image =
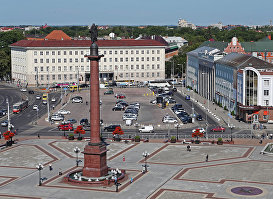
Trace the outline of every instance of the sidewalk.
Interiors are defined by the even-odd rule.
[[[233,128],[238,128],[246,130],[250,130],[252,128],[251,124],[245,123],[246,122],[241,122],[235,119],[234,116],[228,117],[229,112],[218,106],[218,105],[211,101],[209,103],[209,110],[206,108],[208,108],[207,99],[206,99],[193,91],[193,90],[188,91],[186,87],[182,87],[182,95],[190,95],[191,99],[192,100],[196,103],[194,104],[204,109],[209,112],[210,116],[220,123],[220,125],[227,127],[228,127],[228,124],[231,124],[236,127]],[[269,129],[273,129],[273,125],[271,124],[265,124],[268,130]],[[267,131],[265,130],[259,130],[258,129],[259,134],[261,134]],[[180,94],[181,92],[181,87],[177,89]],[[221,120],[216,120],[219,118]],[[257,130],[255,131],[256,133],[257,131]]]

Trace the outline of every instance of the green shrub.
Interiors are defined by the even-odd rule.
[[[133,138],[135,139],[140,139],[140,135],[139,137],[138,135]]]
[[[176,140],[176,138],[177,137],[173,136],[172,135],[171,140]]]
[[[218,142],[222,142],[223,140],[223,139],[219,137],[218,140]]]

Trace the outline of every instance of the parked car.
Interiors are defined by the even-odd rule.
[[[175,104],[176,102],[176,100],[172,98],[169,98],[165,101],[169,104]]]
[[[56,98],[53,97],[51,100],[51,102],[56,102]]]
[[[77,123],[77,120],[73,119],[68,119],[67,122],[73,124]]]
[[[190,100],[190,96],[188,94],[186,97],[185,95],[185,100]]]
[[[109,95],[114,94],[114,91],[112,90],[108,90],[104,92],[104,95]]]
[[[43,99],[42,104],[46,105],[48,103],[46,102],[48,101],[44,100]]]
[[[174,110],[180,108],[182,108],[182,104],[175,104],[174,107],[173,105],[171,109]]]
[[[124,111],[125,109],[125,107],[121,106],[116,106],[112,108],[112,111]]]
[[[36,95],[36,99],[39,100],[41,99],[41,96],[40,95]]]
[[[82,97],[75,97],[73,98],[72,99],[72,103],[83,103]]]
[[[5,120],[1,122],[1,126],[3,127],[7,127],[8,125],[8,120]]]
[[[186,111],[184,110],[186,109],[180,108],[175,110],[174,111],[175,114],[179,114]]]
[[[68,123],[66,124],[62,124],[58,126],[58,129],[61,130],[65,131],[69,131],[73,130],[73,124],[72,123]]]
[[[202,121],[203,120],[202,115],[197,115],[196,118],[198,121]]]
[[[155,104],[157,103],[157,100],[156,99],[152,99],[150,102],[150,103]]]
[[[104,127],[104,131],[111,132],[112,132],[117,128],[115,127],[120,127],[120,125],[109,125],[111,126]]]
[[[225,132],[225,128],[220,126],[217,127],[213,128],[210,130],[213,132]]]
[[[54,121],[63,121],[64,120],[64,116],[57,114],[55,114],[51,116],[51,120]]]
[[[122,119],[125,120],[137,120],[137,114],[131,113],[124,113]]]
[[[143,127],[139,128],[139,132],[142,133],[153,133],[154,131],[154,127],[151,125],[147,125],[149,126],[141,126]]]
[[[164,117],[162,121],[164,123],[177,123],[178,122],[177,119],[176,119],[173,117]]]
[[[123,94],[117,94],[116,97],[118,99],[123,99],[127,97]]]
[[[71,113],[72,112],[68,111],[62,109],[60,110],[56,113],[66,115]]]
[[[4,110],[0,110],[0,117],[2,117],[6,115],[7,115],[7,110],[3,109]]]
[[[25,88],[21,88],[20,91],[23,92],[27,92],[27,89]]]
[[[29,90],[28,93],[30,94],[34,94],[34,91],[33,90]]]
[[[84,118],[80,120],[80,125],[87,125],[88,123],[88,119]]]
[[[38,105],[33,105],[33,110],[37,110],[38,109]]]

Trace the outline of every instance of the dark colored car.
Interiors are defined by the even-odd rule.
[[[116,105],[120,105],[124,107],[127,107],[128,105],[128,103],[126,102],[118,102],[120,103],[116,103]]]
[[[88,119],[84,118],[85,119],[81,119],[80,122],[81,125],[88,125]]]
[[[173,92],[177,92],[177,88],[173,88],[172,90]]]
[[[190,96],[188,94],[185,98],[186,100],[190,100]]]
[[[112,111],[124,111],[125,110],[124,106],[116,106],[112,108]]]
[[[69,119],[66,121],[72,124],[77,123],[77,120],[73,119]]]
[[[78,87],[82,88],[86,88],[89,87],[89,84],[82,84]]]
[[[109,95],[114,94],[114,91],[112,90],[108,90],[104,92],[104,95]]]
[[[196,118],[198,121],[202,121],[203,120],[202,115],[197,115]]]
[[[34,94],[34,91],[33,90],[29,90],[28,93],[30,94]]]
[[[182,108],[182,104],[176,104],[170,109],[174,110],[180,108]]]
[[[116,127],[120,127],[120,125],[109,125],[111,126],[104,127],[104,131],[108,131],[109,133],[109,131],[113,132],[116,128]]]

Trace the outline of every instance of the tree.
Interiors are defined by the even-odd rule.
[[[195,131],[196,132],[192,133],[192,137],[197,139],[197,141],[199,137],[203,137],[205,135],[199,131],[201,130],[199,129],[195,129]]]
[[[15,134],[14,133],[10,131],[7,131],[3,133],[3,137],[4,137],[6,141],[7,139],[7,145],[10,145],[11,147],[12,143],[12,136],[13,138]]]
[[[81,125],[77,126],[78,127],[74,130],[74,134],[78,134],[78,138],[81,138],[81,135],[85,134],[85,130],[83,130],[83,126]]]
[[[123,135],[124,133],[120,126],[117,126],[113,132],[112,134],[115,135]]]

